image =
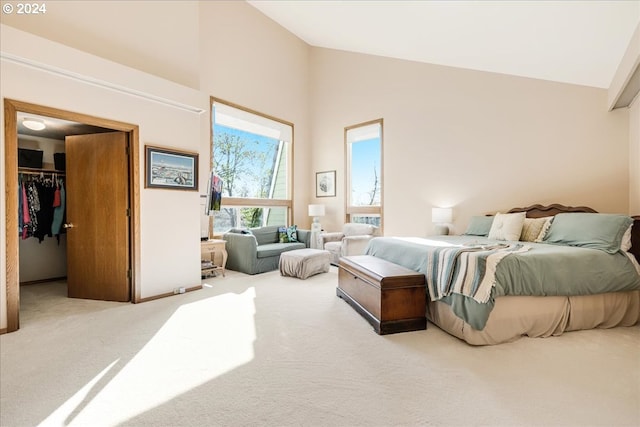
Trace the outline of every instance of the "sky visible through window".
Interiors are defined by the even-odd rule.
[[[280,142],[276,139],[228,127],[214,124],[214,149],[213,154],[215,171],[223,180],[223,195],[229,196],[228,183],[224,182],[229,180],[229,175],[233,174],[234,178],[231,190],[233,197],[260,197],[269,186],[275,164],[275,156]],[[234,159],[234,154],[223,152],[220,140],[225,134],[235,138],[233,144],[242,144],[242,150],[241,159]],[[226,165],[228,159],[232,162],[237,160],[237,167],[233,170],[227,171],[223,170],[223,165]]]
[[[380,181],[381,177],[380,170],[381,146],[379,137],[371,139],[355,142],[351,144],[351,180],[352,197],[351,203],[356,206],[371,205],[371,194],[374,190],[376,174],[378,180],[377,189],[373,205],[380,205]]]

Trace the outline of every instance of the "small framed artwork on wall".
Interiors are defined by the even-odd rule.
[[[155,188],[185,190],[198,191],[198,153],[181,151],[165,148],[145,145],[145,167],[146,171],[145,188]]]
[[[332,171],[325,171],[316,173],[316,197],[336,197],[336,171],[334,170]]]

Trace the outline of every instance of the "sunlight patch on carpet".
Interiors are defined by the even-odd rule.
[[[78,408],[89,394],[92,389],[108,371],[110,371],[114,365],[118,362],[119,359],[113,362],[97,375],[63,404],[44,420],[38,426],[60,426],[67,425],[69,416]]]
[[[149,341],[95,397],[74,419],[71,425],[89,425],[99,419],[103,425],[116,425],[147,411],[236,368],[251,361],[254,357],[254,343],[256,338],[255,321],[255,288],[250,288],[240,294],[229,293],[182,305]]]

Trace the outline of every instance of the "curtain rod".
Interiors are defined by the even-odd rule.
[[[123,86],[60,68],[15,55],[0,51],[0,58],[3,60],[32,68],[49,73],[96,86],[118,92],[134,96],[197,114],[203,114],[205,110],[175,101]]]
[[[21,174],[36,175],[45,174],[49,174],[53,175],[54,174],[62,176],[65,176],[65,172],[63,171],[56,170],[52,169],[42,169],[22,167],[18,167],[18,173]]]

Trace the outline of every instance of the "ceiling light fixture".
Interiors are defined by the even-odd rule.
[[[42,120],[35,119],[31,118],[28,118],[23,120],[23,125],[29,129],[33,130],[38,131],[45,129],[46,126]]]

